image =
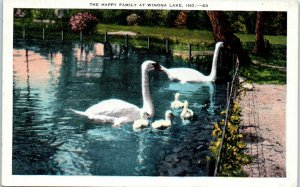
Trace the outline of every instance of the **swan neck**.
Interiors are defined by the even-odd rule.
[[[166,73],[169,78],[170,76],[168,69],[161,65],[160,66],[162,71]]]
[[[213,59],[211,71],[209,77],[213,82],[216,78],[217,68],[217,63],[220,50],[220,46],[217,46],[215,49],[213,57]]]
[[[149,114],[149,115],[153,116],[154,112],[154,107],[151,98],[150,94],[149,81],[148,71],[144,69],[142,69],[142,90],[143,106],[143,110]]]

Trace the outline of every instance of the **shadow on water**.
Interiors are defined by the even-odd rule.
[[[107,124],[99,125],[79,117],[69,112],[68,108],[73,108],[82,111],[104,99],[115,98],[122,99],[138,106],[142,106],[141,89],[140,66],[143,61],[151,59],[160,63],[167,67],[180,67],[189,65],[179,60],[166,56],[130,51],[125,54],[121,46],[109,44],[93,43],[94,44],[62,43],[14,42],[13,71],[13,174],[28,175],[102,175],[125,176],[208,176],[208,165],[206,157],[210,155],[208,148],[211,139],[212,123],[220,118],[219,114],[225,103],[226,85],[222,83],[191,83],[183,84],[176,82],[170,82],[164,74],[159,72],[150,72],[150,89],[155,108],[155,115],[153,120],[162,119],[166,110],[168,110],[176,92],[181,94],[181,100],[188,100],[190,108],[194,111],[196,117],[191,121],[182,121],[180,117],[180,111],[173,111],[175,115],[172,126],[165,130],[155,130],[149,127],[139,131],[133,131],[131,123],[124,125],[120,128],[113,128]]]

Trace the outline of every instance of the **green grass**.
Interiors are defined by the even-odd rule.
[[[97,32],[100,34],[104,34],[105,32],[126,31],[137,32],[138,36],[145,37],[149,37],[147,36],[153,37],[158,39],[162,39],[169,38],[172,42],[190,43],[194,44],[205,43],[209,44],[214,43],[213,33],[211,31],[203,30],[194,30],[182,29],[172,28],[158,27],[136,26],[125,26],[117,25],[101,24],[97,24]],[[269,40],[271,44],[278,45],[286,45],[286,36],[272,36],[266,35],[265,38]],[[255,42],[255,34],[247,34],[235,33],[236,36],[240,38],[241,42],[247,43],[248,42]]]
[[[251,60],[254,61],[254,60],[259,62],[260,63],[265,64],[278,66],[282,67],[286,67],[286,60],[284,59],[271,58],[267,59],[265,58],[252,55],[250,55]]]
[[[283,35],[278,36],[274,36],[266,35],[263,37],[268,40],[269,40],[270,44],[277,45],[286,45],[287,38],[285,37],[287,36],[281,36]],[[235,33],[236,36],[239,37],[242,42],[246,43],[251,42],[255,42],[255,35],[253,34],[245,34]]]
[[[203,44],[214,43],[214,39],[211,31],[199,30],[178,29],[174,28],[157,27],[135,26],[124,26],[116,25],[98,24],[97,27],[97,32],[100,34],[104,34],[105,32],[126,31],[136,32],[138,37],[149,37],[158,39],[163,40],[167,38],[172,42],[175,43],[182,43]]]
[[[286,84],[286,73],[273,68],[265,67],[257,65],[248,65],[250,66],[242,67],[241,67],[240,71],[240,75],[243,77],[247,78],[248,81],[260,84]]]

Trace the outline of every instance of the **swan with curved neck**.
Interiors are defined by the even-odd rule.
[[[204,75],[198,71],[190,68],[172,68],[168,69],[162,66],[161,67],[162,71],[164,71],[167,75],[170,80],[176,80],[182,82],[180,83],[193,82],[210,82],[215,81],[216,77],[217,69],[217,62],[220,49],[220,48],[224,46],[224,43],[222,42],[217,42],[215,46],[215,50],[214,52],[212,66],[210,74],[208,76]]]
[[[153,61],[148,60],[144,62],[141,66],[142,76],[142,89],[143,107],[141,108],[137,107],[137,106],[122,100],[116,99],[111,99],[105,100],[88,108],[87,110],[83,111],[79,111],[71,109],[74,113],[87,118],[98,123],[112,123],[114,127],[122,124],[134,121],[140,119],[140,115],[146,114],[147,118],[153,117],[154,113],[154,108],[150,94],[149,82],[149,78],[148,71],[154,70],[161,70],[159,64]]]

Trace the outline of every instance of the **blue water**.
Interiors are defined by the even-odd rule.
[[[119,47],[112,47],[112,58],[107,57],[111,55],[96,56],[91,44],[82,46],[77,43],[26,42],[15,41],[14,45],[13,126],[13,163],[12,168],[13,174],[24,175],[99,175],[122,176],[175,176],[179,175],[192,176],[207,176],[209,168],[206,157],[210,155],[208,148],[211,136],[213,122],[220,118],[219,114],[225,104],[225,83],[219,82],[213,84],[203,83],[190,83],[185,85],[175,82],[170,82],[162,72],[150,72],[150,89],[155,108],[154,120],[164,118],[164,112],[168,110],[176,92],[181,92],[181,100],[188,100],[190,107],[196,115],[195,119],[191,121],[182,121],[179,116],[180,111],[174,111],[175,116],[172,126],[166,130],[154,130],[149,127],[137,132],[132,130],[132,123],[126,124],[119,128],[113,128],[107,124],[96,124],[73,114],[66,109],[71,108],[82,111],[102,100],[113,98],[125,100],[138,106],[142,107],[140,68],[141,63],[146,60],[154,60],[167,67],[177,67],[188,66],[186,62],[162,55],[135,52],[131,51],[127,54]]]

